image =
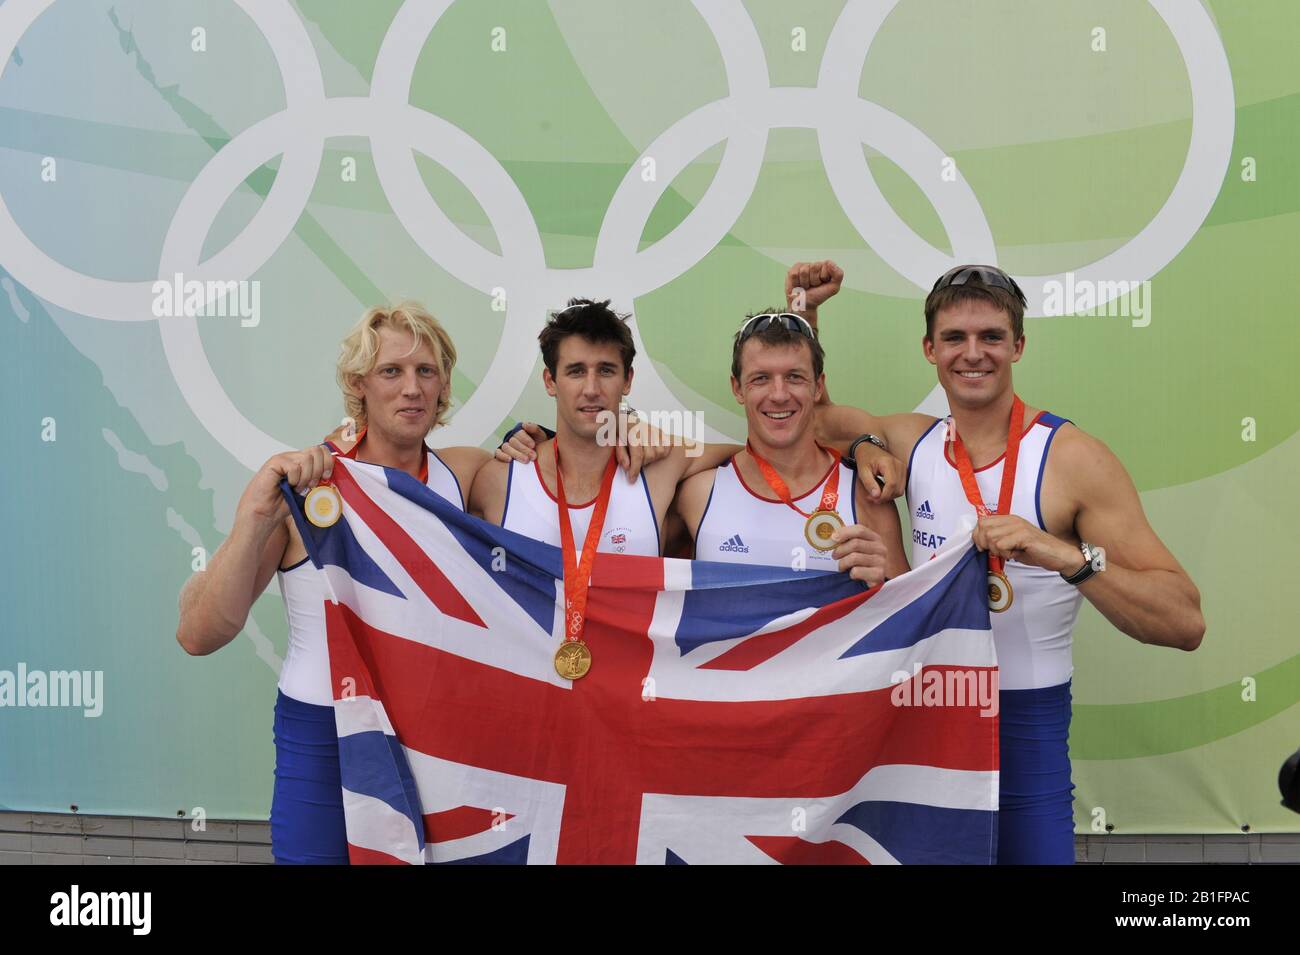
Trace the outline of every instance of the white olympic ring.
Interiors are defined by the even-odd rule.
[[[619,184],[600,227],[590,269],[547,268],[537,225],[513,180],[486,148],[457,127],[409,103],[411,79],[426,39],[452,0],[407,0],[395,16],[380,48],[368,97],[325,97],[319,61],[301,20],[286,0],[235,0],[267,39],[286,89],[286,109],[245,129],[217,152],[186,190],[166,234],[158,270],[160,278],[179,272],[196,279],[246,280],[262,266],[289,235],[310,198],[327,136],[368,135],[380,183],[402,225],[422,250],[454,277],[478,290],[508,289],[505,329],[484,379],[438,437],[446,443],[479,443],[510,413],[526,384],[536,354],[520,347],[546,309],[580,285],[629,302],[672,281],[701,260],[736,223],[756,185],[770,128],[814,128],[832,189],[864,241],[894,269],[924,291],[935,276],[960,261],[996,262],[994,240],[979,202],[959,171],[955,182],[938,183],[934,172],[945,154],[924,133],[897,115],[856,95],[871,43],[898,0],[849,0],[830,35],[815,88],[770,87],[762,44],[741,0],[693,0],[719,46],[729,93],[676,121],[646,148]],[[1151,277],[1176,256],[1201,226],[1217,195],[1231,152],[1234,104],[1228,59],[1212,22],[1200,3],[1149,0],[1179,46],[1190,77],[1193,111],[1188,158],[1170,197],[1149,224],[1120,249],[1074,272],[1080,278],[1121,275],[1137,282]],[[85,276],[50,259],[23,234],[0,197],[0,244],[8,271],[35,295],[83,315],[118,321],[152,320],[152,282],[116,282]],[[177,317],[159,321],[165,352],[176,382],[201,423],[237,460],[251,469],[287,446],[262,432],[236,408],[206,359],[195,318]],[[954,253],[950,257],[916,235],[890,207],[871,176],[860,147],[866,142],[909,174],[937,210]],[[485,211],[503,249],[498,256],[461,233],[425,190],[413,157],[417,149],[458,176]],[[724,157],[703,198],[675,229],[645,250],[637,249],[652,210],[671,182],[700,153],[725,139]],[[234,242],[200,263],[203,241],[222,206],[250,173],[278,155],[284,157],[269,194]],[[54,0],[9,0],[0,6],[0,62],[6,62],[29,26]],[[638,402],[665,409],[683,407],[649,361],[636,375]],[[1044,284],[1064,276],[1017,276],[1030,301],[1029,315],[1041,314]],[[650,183],[640,177],[641,161],[654,156],[658,176]],[[940,411],[933,392],[921,407]],[[645,348],[633,319],[635,342]]]

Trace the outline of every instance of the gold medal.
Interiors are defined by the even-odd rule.
[[[1001,572],[991,571],[988,575],[988,595],[990,611],[1002,613],[1011,607],[1014,599],[1012,587],[1007,576]]]
[[[835,545],[832,538],[835,531],[845,526],[842,518],[834,510],[816,510],[808,519],[805,526],[805,537],[812,547],[819,551],[828,551],[833,549]]]
[[[337,490],[331,485],[318,485],[309,492],[306,498],[304,510],[309,521],[317,527],[326,528],[336,523],[342,515],[342,500]]]
[[[592,661],[592,655],[587,645],[582,640],[567,640],[559,647],[554,656],[554,661],[557,673],[562,677],[571,681],[579,679],[586,675],[590,669]]]

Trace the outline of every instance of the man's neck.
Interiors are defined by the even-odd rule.
[[[416,477],[420,474],[424,460],[424,441],[408,445],[395,443],[389,436],[372,428],[367,428],[356,449],[356,459],[404,471]]]
[[[975,408],[952,405],[951,410],[956,432],[960,437],[975,467],[980,467],[987,462],[995,459],[1005,451],[1008,440],[1011,411],[1015,396],[1013,391],[1009,390],[988,404]]]
[[[762,440],[751,435],[748,440],[747,453],[750,448],[771,465],[786,483],[792,494],[797,495],[805,491],[822,477],[826,469],[828,461],[816,442],[814,433],[809,429],[797,442],[787,447],[777,448],[766,445]]]
[[[576,497],[568,491],[581,492],[586,494],[578,500],[585,500],[595,493],[614,449],[597,443],[596,439],[584,437],[576,433],[562,421],[557,421],[557,437],[562,475],[566,488],[566,497]]]

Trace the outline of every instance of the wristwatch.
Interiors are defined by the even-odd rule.
[[[1085,561],[1084,565],[1071,575],[1061,574],[1066,583],[1077,586],[1091,577],[1097,571],[1094,562],[1100,550],[1085,542],[1081,542],[1080,548]]]
[[[847,456],[850,461],[855,459],[856,451],[862,442],[869,442],[888,453],[888,448],[886,442],[881,438],[873,434],[865,433],[856,438],[850,445]]]

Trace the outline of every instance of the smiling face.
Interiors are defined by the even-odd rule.
[[[548,369],[543,369],[543,381],[548,393],[556,399],[557,424],[563,424],[567,431],[584,440],[595,440],[604,419],[602,413],[617,414],[620,399],[629,393],[632,382],[632,371],[625,371],[619,345],[613,342],[594,343],[577,334],[571,334],[561,340],[558,345],[555,375]]]
[[[1015,340],[1010,317],[1006,311],[987,301],[966,299],[938,312],[934,317],[933,334],[922,339],[926,359],[936,367],[940,384],[947,394],[950,406],[972,409],[988,406],[1012,390],[1012,365],[1021,358],[1025,342],[1024,335]]]
[[[812,351],[806,341],[772,346],[754,337],[744,342],[740,356],[740,378],[731,377],[733,393],[739,403],[745,407],[750,440],[771,448],[786,448],[794,445],[812,430],[814,406],[824,388],[824,375],[814,378]]]
[[[450,381],[443,376],[437,357],[427,342],[421,341],[416,348],[416,337],[409,331],[382,326],[377,329],[380,344],[372,371],[354,381],[354,391],[364,399],[367,428],[377,431],[399,446],[421,443],[434,426],[439,400],[449,400]]]

